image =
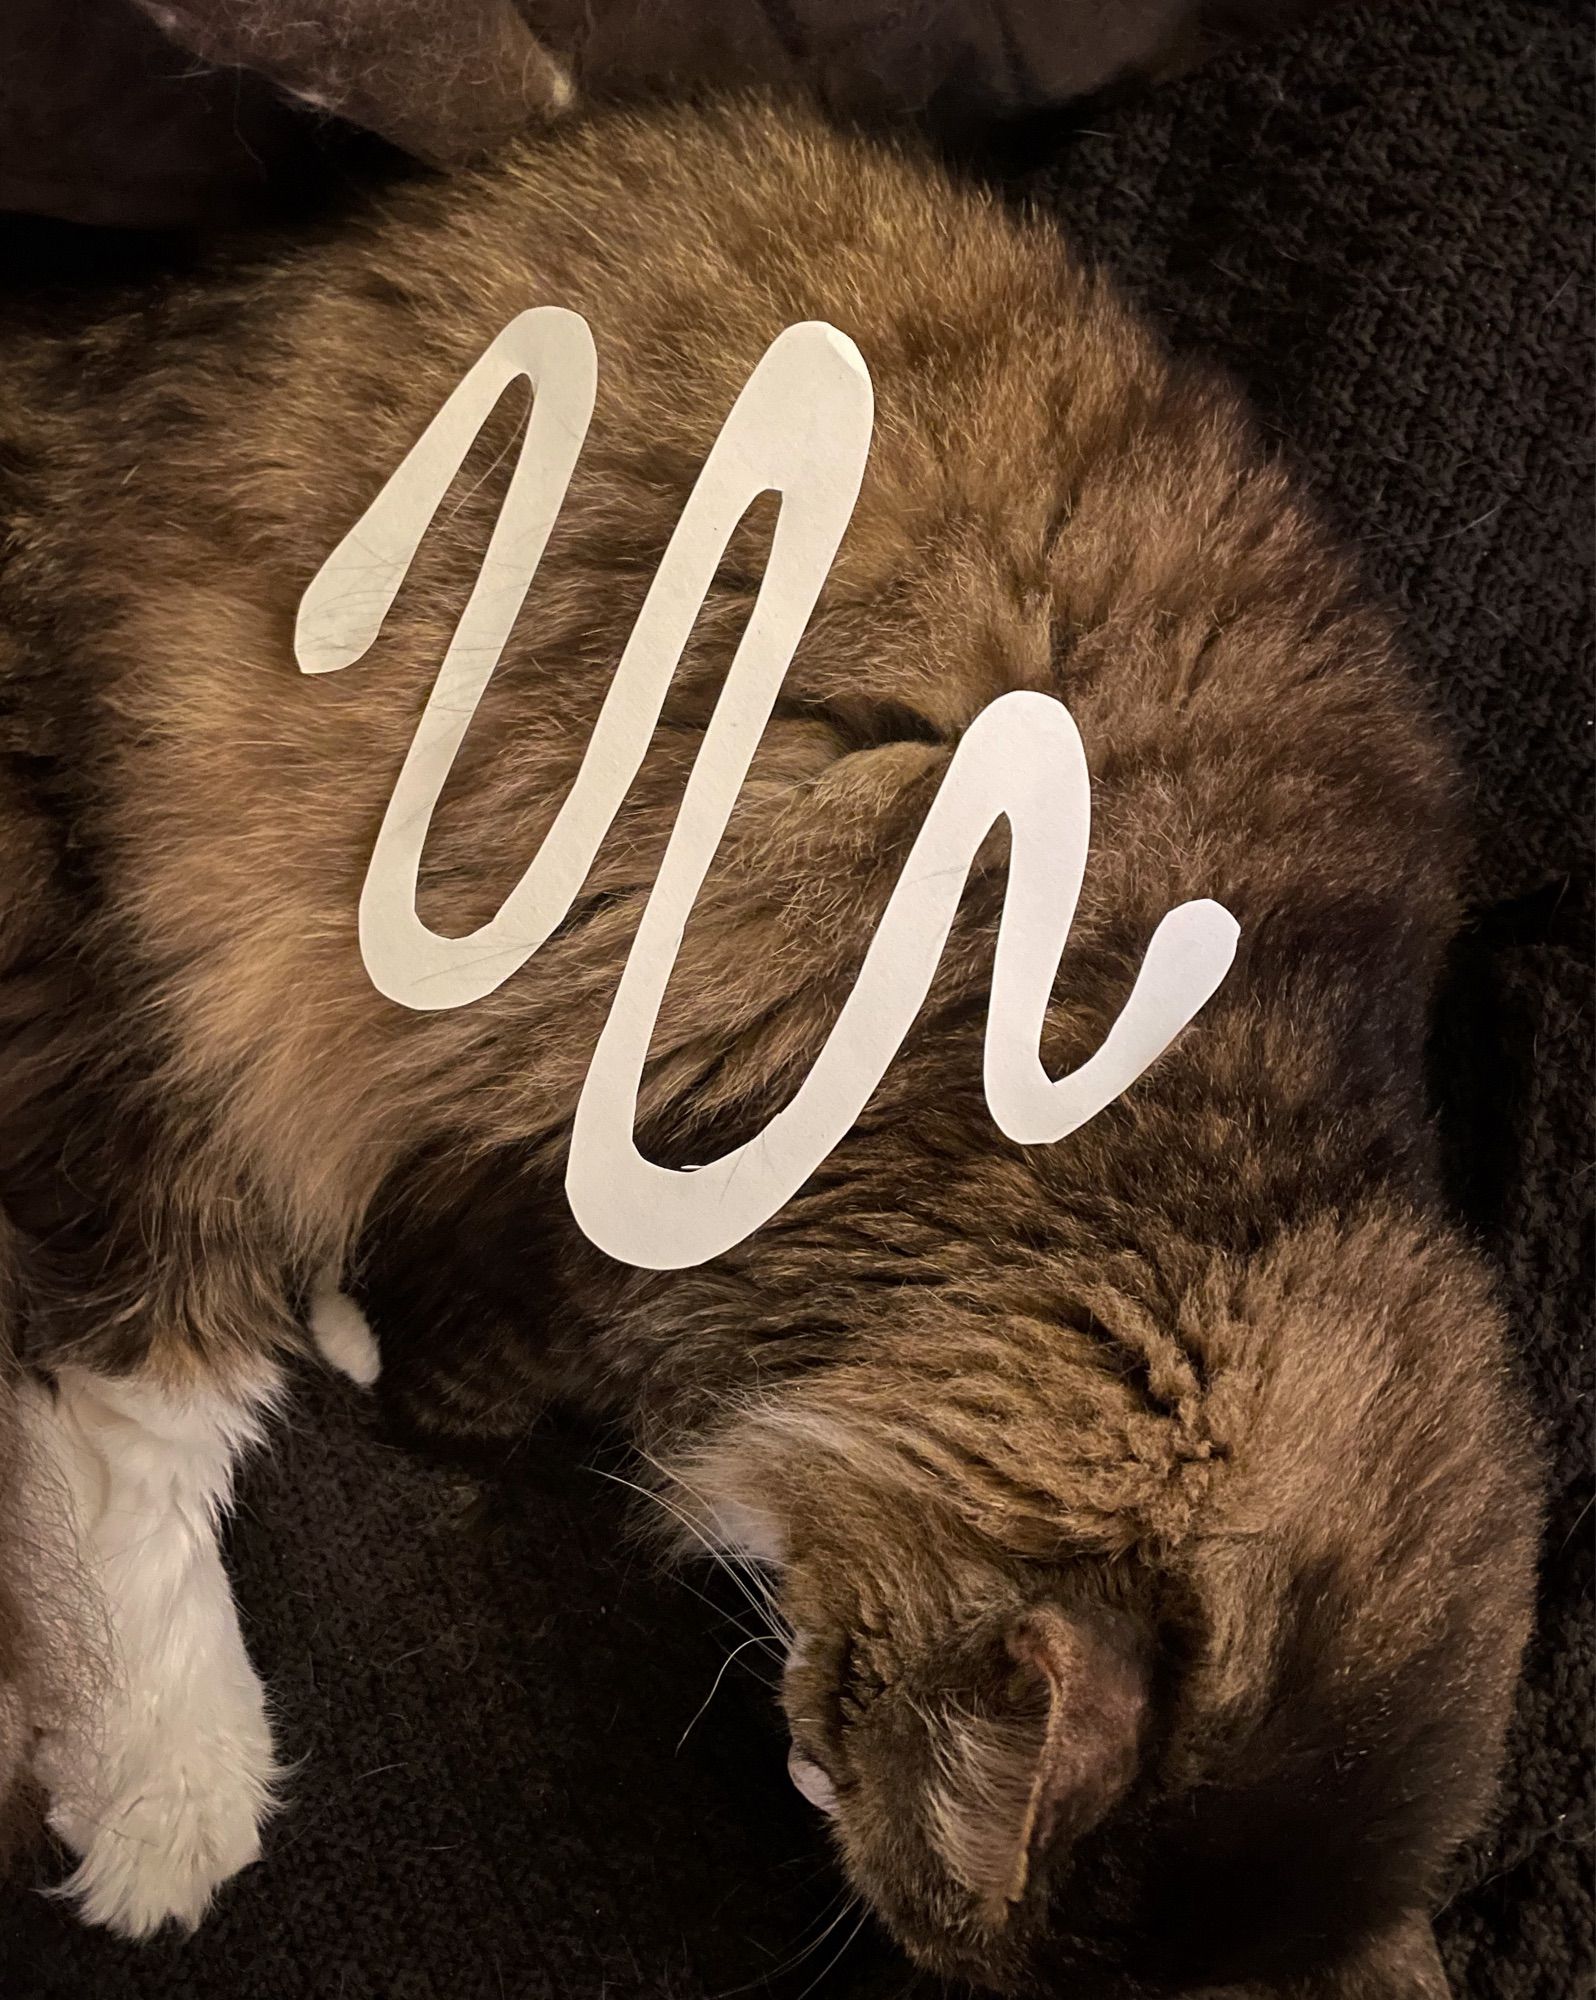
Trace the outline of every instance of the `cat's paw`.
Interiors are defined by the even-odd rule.
[[[306,1313],[308,1328],[324,1361],[364,1389],[375,1385],[381,1366],[379,1348],[361,1308],[337,1287],[336,1281],[326,1278],[318,1282],[311,1295]]]
[[[134,1939],[147,1937],[169,1921],[191,1930],[200,1922],[217,1889],[260,1856],[260,1828],[271,1807],[278,1771],[258,1687],[254,1699],[231,1702],[232,1713],[212,1713],[195,1722],[128,1730],[123,1741],[94,1755],[40,1752],[40,1774],[54,1794],[48,1821],[52,1831],[81,1859],[59,1892],[75,1901],[84,1919]]]

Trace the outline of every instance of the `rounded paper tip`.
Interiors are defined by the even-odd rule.
[[[301,673],[309,675],[325,674],[343,669],[360,659],[369,644],[369,636],[352,643],[336,632],[328,630],[325,615],[311,602],[314,584],[302,602],[294,631],[293,648],[296,662]]]

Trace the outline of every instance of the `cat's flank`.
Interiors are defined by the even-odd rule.
[[[841,1865],[913,1956],[1006,1991],[1415,1997],[1444,1990],[1428,1923],[1450,1854],[1487,1812],[1528,1611],[1536,1512],[1532,1463],[1487,1275],[1440,1208],[1419,1067],[1430,988],[1460,907],[1452,772],[1380,619],[1222,386],[1174,365],[1056,239],[914,162],[754,106],[598,121],[464,181],[408,188],[327,239],[83,334],[0,353],[0,1294],[28,1463],[28,1532],[60,1560],[5,1564],[42,1644],[65,1598],[112,1629],[114,1669],[76,1715],[34,1712],[26,1630],[7,1654],[9,1757],[43,1783],[87,1913],[134,1933],[198,1912],[255,1847],[274,1760],[213,1536],[239,1449],[265,1425],[327,1275],[362,1261],[396,1395],[441,1428],[524,1421],[553,1393],[622,1415],[683,1529],[766,1561],[784,1629],[794,1776],[831,1818]],[[671,1164],[716,1159],[788,1100],[824,1041],[960,734],[997,695],[1037,688],[1069,704],[1093,772],[1093,850],[1043,1043],[1054,1076],[1097,1048],[1165,911],[1213,896],[1241,923],[1240,955],[1216,998],[1129,1093],[1060,1145],[1020,1148],[997,1133],[981,1095],[981,1038],[1007,846],[985,844],[925,1011],[852,1134],[772,1222],[703,1268],[647,1273],[609,1262],[577,1236],[558,1190],[575,1097],[760,572],[775,507],[756,505],[723,562],[644,764],[569,920],[517,976],[470,1008],[421,1014],[384,1000],[361,966],[354,912],[382,811],[502,499],[526,396],[512,391],[439,516],[377,644],[357,667],[309,681],[291,649],[299,595],[491,336],[539,303],[585,314],[600,356],[597,413],[563,515],[433,822],[420,914],[455,935],[490,917],[552,822],[679,509],[744,379],[785,325],[824,318],[855,340],[875,380],[877,425],[859,506],[686,934],[640,1098],[643,1150]]]

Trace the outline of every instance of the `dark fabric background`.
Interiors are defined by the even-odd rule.
[[[1435,1077],[1448,1119],[1457,1198],[1497,1259],[1554,1466],[1541,1607],[1499,1831],[1464,1867],[1441,1928],[1457,1991],[1473,2000],[1568,2000],[1591,1989],[1591,1919],[1590,1110],[1591,29],[1588,8],[1523,0],[1407,0],[1334,16],[1315,32],[1127,104],[1012,133],[1001,167],[1122,278],[1177,342],[1223,359],[1406,617],[1414,655],[1455,723],[1468,758],[1481,843],[1478,922],[1462,945],[1436,1037]],[[0,1990],[11,2000],[538,2000],[715,2000],[736,1992],[874,1997],[929,1994],[868,1924],[853,1940],[818,1825],[788,1786],[770,1699],[743,1656],[694,1724],[736,1637],[715,1584],[657,1576],[625,1540],[626,1493],[596,1472],[604,1441],[551,1428],[492,1469],[422,1461],[385,1436],[379,1411],[344,1385],[307,1378],[289,1434],[247,1478],[231,1549],[246,1626],[298,1770],[261,1864],[235,1885],[197,1937],[135,1949],[78,1928],[60,1907],[20,1891],[0,1902]]]

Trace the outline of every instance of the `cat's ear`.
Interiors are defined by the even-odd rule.
[[[1147,1700],[1146,1652],[1129,1620],[1112,1613],[1071,1614],[1049,1604],[1022,1613],[1005,1633],[1006,1676],[996,1696],[976,1709],[950,1712],[938,1753],[939,1775],[930,1797],[932,1839],[954,1878],[977,1896],[990,1923],[1001,1924],[1022,1895],[1038,1855],[1076,1840],[1102,1818],[1134,1778]]]

